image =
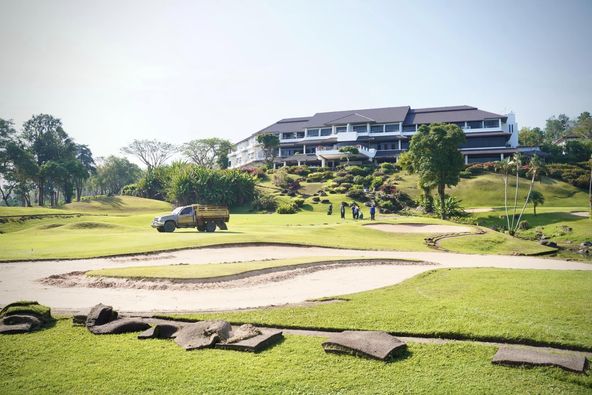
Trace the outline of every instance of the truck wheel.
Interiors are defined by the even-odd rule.
[[[200,224],[202,225],[197,225],[197,230],[200,232],[204,232],[206,231],[206,227],[205,224]]]
[[[164,232],[164,227],[157,227],[157,229],[156,227],[157,231],[161,233]]]
[[[174,232],[175,228],[176,227],[174,222],[172,221],[166,221],[164,225],[164,232],[169,232],[167,233]]]
[[[215,222],[211,221],[210,221],[206,223],[206,231],[209,232],[215,232],[216,228],[216,226]]]

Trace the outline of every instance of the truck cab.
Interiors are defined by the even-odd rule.
[[[151,226],[161,232],[173,232],[177,228],[191,228],[195,227],[199,232],[213,232],[218,228],[222,230],[227,230],[226,222],[229,222],[229,212],[227,207],[223,206],[208,205],[192,204],[194,205],[183,206],[175,208],[170,215],[155,217]]]

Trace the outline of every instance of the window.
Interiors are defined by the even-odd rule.
[[[181,212],[180,215],[190,215],[192,212],[192,207],[188,207],[184,208]]]
[[[321,136],[328,136],[332,134],[332,128],[324,128],[320,130]]]
[[[353,127],[353,131],[357,133],[363,133],[367,132],[367,125],[363,124],[365,125],[354,125]]]
[[[467,121],[468,128],[472,129],[476,129],[484,127],[483,126],[483,122],[481,121],[469,121],[468,123]]]
[[[499,120],[497,119],[493,120],[485,120],[484,123],[484,127],[487,128],[494,128],[499,127]]]
[[[336,127],[336,132],[339,133],[343,133],[347,131],[347,127],[343,126],[344,127]]]
[[[305,136],[305,132],[301,131],[303,132],[296,132],[296,138],[304,138]]]
[[[416,125],[404,125],[403,128],[403,132],[415,132],[416,130]]]
[[[398,132],[399,130],[399,124],[388,124],[390,125],[385,125],[385,132]]]
[[[384,125],[371,125],[370,130],[371,133],[382,133],[384,128]]]
[[[284,139],[292,139],[296,138],[295,135],[295,133],[282,133],[281,138]]]
[[[454,122],[452,123],[458,126],[462,129],[466,128],[465,127],[465,122]]]
[[[307,132],[307,136],[310,137],[318,137],[319,135],[319,129],[308,129]]]

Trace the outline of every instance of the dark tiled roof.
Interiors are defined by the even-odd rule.
[[[280,133],[285,132],[294,132],[303,130],[310,117],[301,117],[297,118],[286,118],[279,121],[259,131],[258,133],[267,132],[276,132]]]
[[[304,127],[319,127],[328,126],[336,124],[343,124],[359,122],[360,123],[364,123],[369,122],[369,119],[379,123],[393,123],[402,122],[410,108],[409,106],[404,106],[402,107],[393,107],[372,109],[356,110],[316,113],[308,122]],[[352,117],[353,122],[346,119]]]
[[[440,122],[453,122],[476,121],[491,119],[501,118],[505,120],[507,117],[503,115],[482,111],[475,107],[465,106],[454,106],[452,107],[442,107],[418,109],[411,109],[406,116],[404,123],[406,125],[435,123]]]

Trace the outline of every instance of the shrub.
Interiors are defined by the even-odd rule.
[[[384,182],[380,188],[380,191],[384,192],[386,194],[395,194],[397,190],[396,182],[390,179],[385,182]]]
[[[343,189],[348,190],[354,186],[350,183],[346,183],[348,182],[340,184],[340,187],[345,188]]]
[[[376,177],[372,177],[372,179],[370,183],[370,189],[373,190],[379,189],[382,185],[384,181],[383,177],[375,176]]]
[[[355,154],[359,154],[359,152],[358,148],[351,146],[345,146],[340,148],[339,147],[339,152],[344,153]]]
[[[314,196],[313,198],[312,196],[312,201],[315,202],[319,203],[318,202],[320,201],[320,197],[318,196]]]
[[[322,199],[320,202],[320,203],[325,204],[329,204],[331,203],[329,199]]]
[[[373,170],[369,167],[353,166],[346,166],[344,170],[346,173],[355,176],[365,176],[371,173],[372,171]]]
[[[294,197],[293,202],[296,206],[296,207],[301,208],[303,207],[305,200],[301,198],[295,198]]]
[[[333,188],[334,193],[337,193],[342,194],[346,192],[347,190],[348,189],[342,186],[340,186],[338,187]]]
[[[267,172],[265,168],[261,167],[251,167],[243,170],[245,172],[249,174],[257,179],[265,179],[267,176]]]
[[[139,196],[139,191],[138,184],[136,183],[132,184],[129,184],[123,187],[121,193],[122,195],[131,196]]]
[[[381,163],[379,168],[380,170],[383,174],[392,174],[396,172],[397,171],[397,167],[393,163],[385,162],[383,163]]]
[[[521,220],[518,226],[518,228],[522,230],[526,230],[530,229],[530,225],[529,225],[528,221],[524,220]]]
[[[170,198],[179,205],[185,205],[193,203],[226,205],[230,207],[250,203],[254,197],[255,191],[255,181],[251,176],[243,172],[236,170],[214,170],[189,164],[177,170],[173,176],[171,181],[170,192]]]
[[[273,174],[273,184],[278,187],[285,189],[288,189],[288,185],[290,181],[290,179],[288,175],[288,170],[287,172],[286,168],[282,168],[278,170]]]
[[[298,209],[294,203],[290,202],[291,203],[283,203],[279,205],[276,211],[279,214],[292,214],[297,213]]]
[[[459,200],[452,196],[446,196],[443,207],[439,199],[435,199],[434,204],[435,211],[440,217],[444,213],[446,217],[450,218],[451,217],[460,217],[466,215],[461,205]]]
[[[355,200],[362,201],[366,201],[367,199],[366,193],[360,188],[351,188],[346,194],[347,197]]]
[[[377,206],[381,209],[381,212],[387,213],[391,213],[400,211],[408,208],[412,208],[415,203],[408,194],[401,192],[396,192],[392,194],[386,194],[383,192],[379,192],[376,198],[376,202]]]
[[[306,176],[311,172],[310,168],[306,165],[301,165],[303,166],[290,166],[286,168],[288,173],[297,175],[302,176]]]
[[[472,177],[472,173],[471,172],[467,170],[464,170],[459,173],[460,178],[465,178],[467,179]]]
[[[277,206],[277,201],[275,196],[260,191],[256,191],[253,199],[252,206],[255,210],[272,212],[276,210]]]
[[[547,175],[553,178],[561,180],[579,188],[587,189],[590,179],[589,170],[583,166],[568,164],[554,164],[550,164],[546,166],[547,170]]]
[[[354,176],[349,174],[347,174],[345,175],[340,177],[336,177],[334,180],[335,183],[339,184],[348,183],[352,183],[354,180]]]

